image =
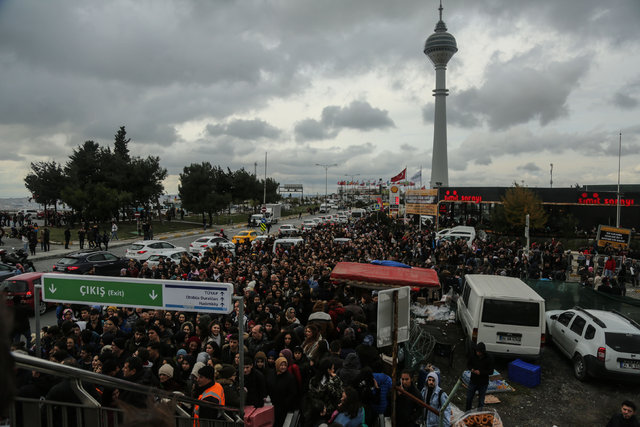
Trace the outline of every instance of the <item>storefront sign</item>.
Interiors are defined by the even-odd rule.
[[[598,193],[588,193],[584,192],[580,194],[578,200],[578,204],[587,205],[617,205],[617,197],[613,197],[609,195],[605,196],[602,196]],[[635,200],[631,198],[620,198],[620,206],[635,206]]]
[[[444,194],[444,201],[458,201],[472,203],[479,203],[483,200],[481,195],[459,195],[457,190],[446,190]]]
[[[600,225],[598,229],[597,238],[598,246],[605,246],[609,244],[614,247],[619,248],[626,248],[629,246],[631,235],[631,229],[618,228],[604,225]]]

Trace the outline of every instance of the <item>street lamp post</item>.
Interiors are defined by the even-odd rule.
[[[325,205],[327,204],[328,192],[328,168],[333,167],[338,165],[336,164],[320,164],[316,163],[315,165],[317,166],[324,167],[325,169]]]

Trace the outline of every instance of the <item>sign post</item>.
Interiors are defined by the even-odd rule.
[[[188,311],[196,311],[225,314],[230,313],[233,309],[232,301],[233,285],[226,283],[202,282],[186,282],[166,280],[141,279],[84,275],[76,275],[47,273],[42,276],[43,282],[43,300],[49,302],[123,306],[157,309],[176,309]]]
[[[378,298],[377,347],[389,345],[393,345],[393,353],[392,358],[393,362],[392,373],[392,390],[395,390],[397,371],[398,343],[408,341],[410,333],[409,329],[410,315],[410,287],[406,287],[396,288],[379,291]],[[396,425],[395,421],[396,409],[396,393],[392,393],[392,427]]]

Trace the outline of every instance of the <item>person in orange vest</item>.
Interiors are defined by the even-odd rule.
[[[215,381],[215,371],[213,367],[209,366],[203,366],[198,372],[197,380],[197,385],[195,389],[195,394],[199,394],[198,400],[200,400],[223,406],[225,405],[225,399],[223,386]],[[220,415],[220,411],[216,409],[203,405],[194,405],[194,427],[200,427],[199,419],[218,419]]]

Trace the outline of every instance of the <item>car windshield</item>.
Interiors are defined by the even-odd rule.
[[[79,259],[71,257],[65,257],[61,259],[55,264],[60,265],[71,265],[75,264],[79,262]]]
[[[640,353],[640,335],[621,333],[605,332],[605,341],[607,346],[618,352],[629,353]]]
[[[207,243],[209,240],[209,238],[201,238],[194,241],[197,243]]]
[[[6,280],[0,284],[0,290],[12,293],[22,293],[28,291],[28,284],[26,281],[14,280]]]
[[[129,249],[133,251],[137,251],[145,247],[141,244],[132,244],[130,248]]]

